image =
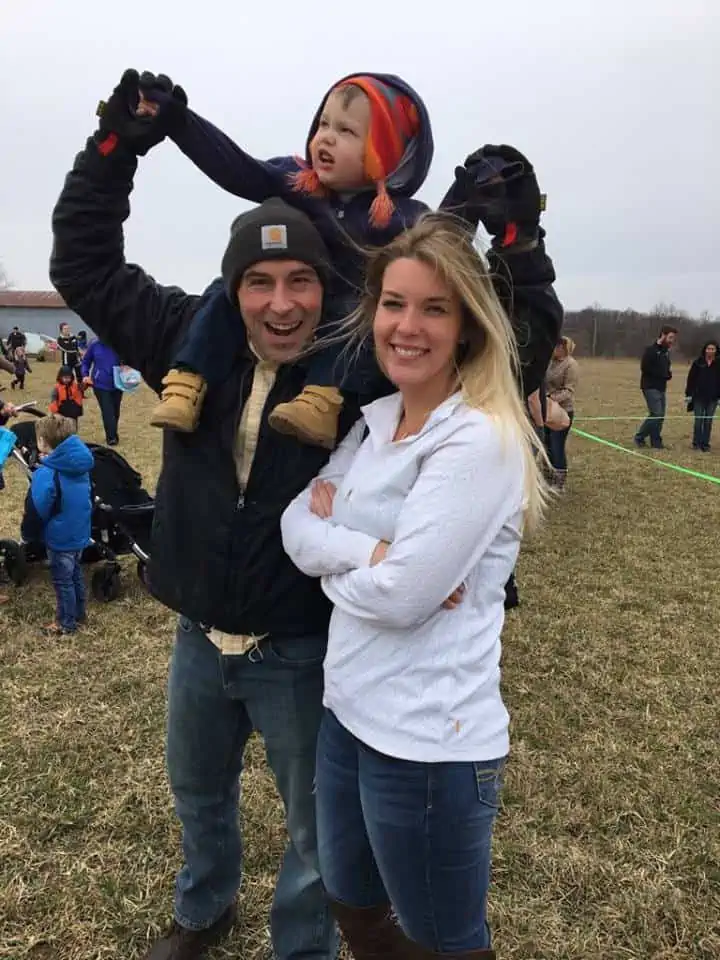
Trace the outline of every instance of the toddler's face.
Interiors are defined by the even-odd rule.
[[[320,119],[318,129],[310,144],[310,154],[313,168],[324,186],[336,192],[355,190],[367,184],[367,179],[364,171],[365,145],[370,125],[370,104],[365,94],[358,90],[350,100],[345,89],[332,91],[326,100]]]

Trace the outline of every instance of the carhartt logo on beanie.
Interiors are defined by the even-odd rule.
[[[231,237],[223,257],[221,271],[228,297],[234,302],[237,295],[237,289],[245,271],[255,263],[271,260],[296,260],[313,267],[318,273],[322,282],[326,284],[329,268],[329,257],[324,243],[318,231],[306,215],[278,198],[271,198],[256,208],[237,217],[231,227]]]
[[[395,208],[386,188],[385,181],[398,167],[410,143],[420,133],[420,121],[417,109],[411,98],[396,88],[375,77],[367,75],[356,75],[348,78],[334,88],[331,93],[351,85],[360,88],[368,99],[370,106],[370,122],[366,141],[364,166],[367,179],[376,185],[377,194],[370,208],[370,221],[374,226],[383,227],[389,223]],[[307,167],[293,177],[294,186],[303,192],[321,194],[323,190],[316,172]]]

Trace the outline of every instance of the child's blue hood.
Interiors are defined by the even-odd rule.
[[[416,91],[402,79],[394,75],[359,71],[356,71],[333,84],[322,99],[311,125],[306,144],[306,161],[310,163],[309,145],[317,130],[321,113],[328,96],[338,85],[355,76],[362,75],[372,77],[389,86],[393,87],[412,100],[418,112],[420,123],[420,133],[410,142],[398,167],[385,181],[389,192],[396,195],[411,197],[420,189],[428,175],[434,152],[434,144],[429,116],[426,106]]]
[[[82,440],[76,435],[71,435],[42,460],[43,465],[54,469],[63,474],[72,475],[78,475],[88,473],[95,463],[92,453]]]

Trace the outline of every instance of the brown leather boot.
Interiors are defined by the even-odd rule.
[[[207,388],[207,384],[201,375],[185,370],[171,369],[162,382],[164,387],[160,402],[153,410],[150,422],[152,426],[185,433],[192,433],[196,430]]]
[[[405,938],[405,943],[401,953],[396,955],[404,960],[496,960],[496,955],[493,949],[483,949],[450,953],[437,953],[422,946],[415,942]]]
[[[495,950],[489,949],[452,953],[437,953],[424,947],[407,937],[394,919],[390,905],[386,904],[367,908],[356,908],[331,900],[332,912],[355,960],[383,960],[388,957],[397,960],[495,960]]]
[[[200,960],[207,956],[208,951],[226,937],[236,920],[236,908],[233,903],[211,927],[201,930],[190,930],[182,927],[174,921],[166,934],[155,942],[144,960]]]
[[[299,396],[292,401],[280,404],[271,413],[269,419],[270,426],[280,433],[294,436],[303,442],[333,450],[336,443],[339,415],[343,402],[342,394],[337,388],[308,385]]]
[[[365,908],[352,907],[337,901],[331,901],[332,912],[355,960],[379,960],[379,958],[393,958],[403,956],[404,945],[407,941],[392,915],[390,904],[386,904]]]

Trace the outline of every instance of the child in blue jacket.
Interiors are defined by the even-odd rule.
[[[57,603],[56,620],[46,628],[51,634],[75,633],[78,624],[86,619],[86,595],[80,562],[83,551],[90,541],[92,504],[90,474],[94,461],[92,453],[76,434],[74,422],[69,418],[54,414],[36,421],[36,436],[42,463],[34,472],[26,500],[23,527],[33,526],[43,531]]]

